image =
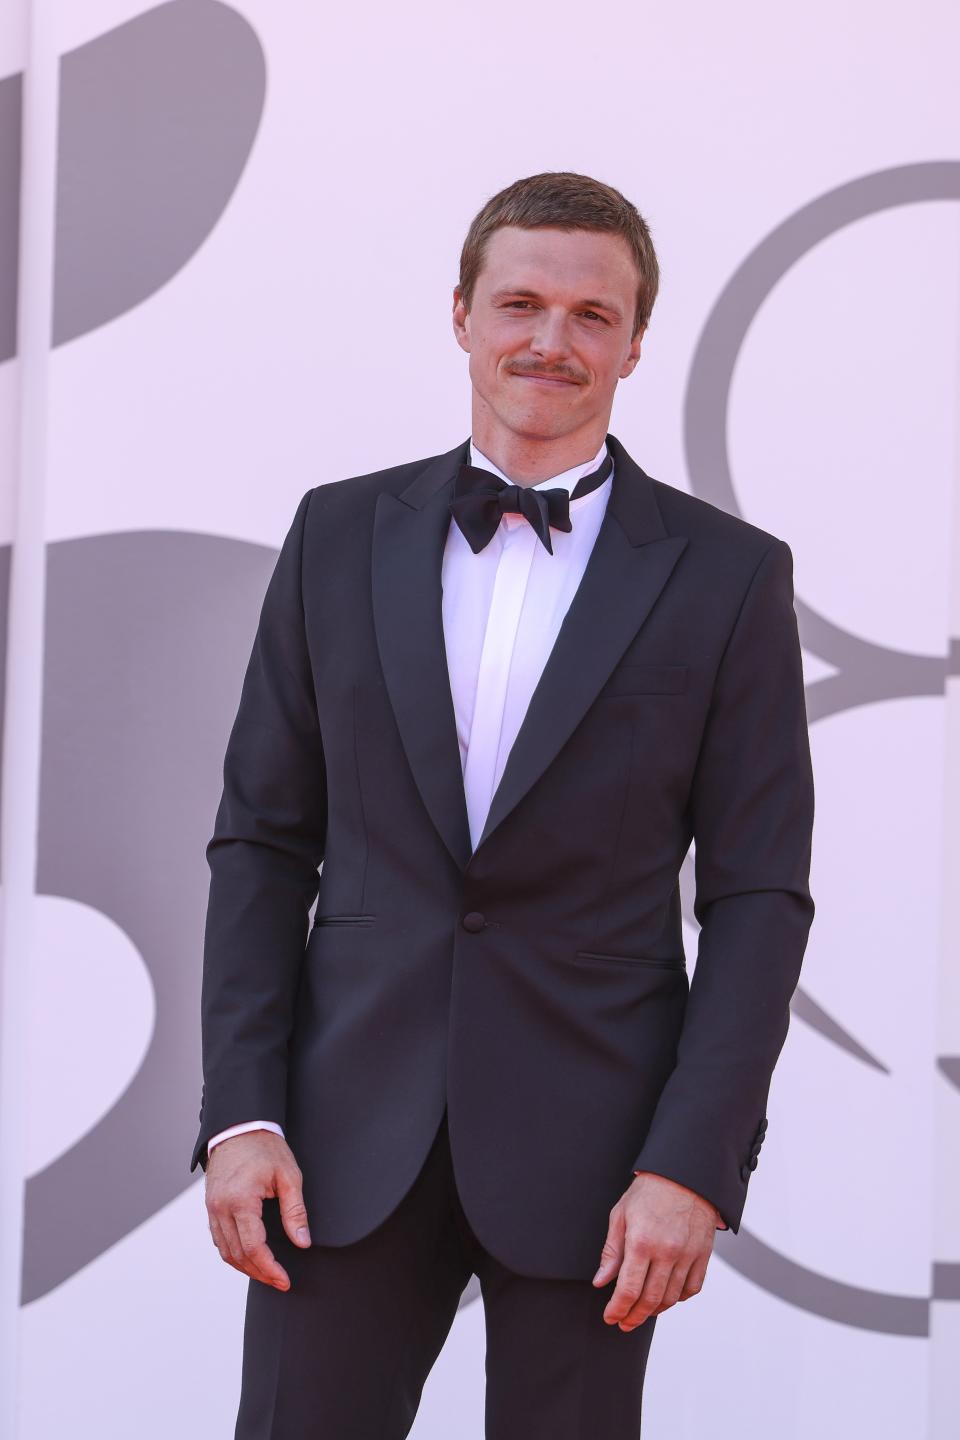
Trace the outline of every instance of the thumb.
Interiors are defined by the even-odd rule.
[[[276,1181],[280,1212],[284,1230],[291,1241],[301,1247],[308,1247],[311,1243],[307,1214],[303,1199],[300,1176],[295,1178],[285,1171],[277,1173]]]
[[[623,1258],[625,1238],[625,1219],[622,1205],[617,1205],[611,1213],[607,1236],[602,1250],[600,1266],[593,1279],[593,1285],[598,1286],[608,1283],[618,1272]]]

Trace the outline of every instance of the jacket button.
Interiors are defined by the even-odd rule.
[[[484,928],[486,923],[484,915],[480,912],[469,912],[462,918],[462,927],[468,931],[475,933],[480,931]]]

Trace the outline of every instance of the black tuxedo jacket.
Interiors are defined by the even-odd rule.
[[[735,1232],[766,1125],[765,1107],[814,910],[808,886],[813,790],[789,547],[779,538],[648,476],[610,434],[615,471],[607,509],[587,566],[528,708],[475,852],[471,849],[441,616],[441,563],[453,484],[468,443],[431,459],[313,488],[302,497],[269,583],[225,756],[223,792],[207,854],[211,872],[202,992],[204,1086],[199,1134],[190,1169],[206,1164],[206,1139],[231,1124],[269,1118],[283,1125],[302,1172],[313,1241],[340,1246],[365,1236],[392,1211],[418,1173],[446,1107],[461,1202],[483,1246],[516,1272],[550,1278],[592,1277],[612,1207],[639,1168],[663,1174],[709,1198]],[[699,951],[692,984],[685,968],[677,871],[694,840]]]

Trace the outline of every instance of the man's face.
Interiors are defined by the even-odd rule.
[[[455,288],[453,320],[458,343],[470,354],[470,379],[485,419],[527,439],[557,439],[587,427],[605,433],[618,380],[631,374],[638,360],[643,331],[632,337],[639,276],[629,245],[621,236],[582,230],[530,229],[508,226],[493,232],[467,313]]]

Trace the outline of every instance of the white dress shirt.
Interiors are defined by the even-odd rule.
[[[612,484],[612,475],[592,491],[570,502],[571,532],[551,529],[552,556],[523,514],[505,513],[489,543],[476,555],[455,522],[448,531],[442,563],[442,605],[447,664],[456,722],[472,846],[476,847],[509,754],[568,607],[579,584],[604,513]],[[597,469],[603,461],[605,443],[591,460],[528,488],[572,488],[581,476]],[[474,446],[475,463],[510,483],[508,477]]]
[[[551,528],[552,556],[523,515],[505,512],[490,542],[476,555],[451,516],[441,569],[444,637],[472,845],[476,847],[493,797],[522,720],[591,553],[612,488],[612,472],[602,484],[570,502],[571,532]],[[606,447],[605,441],[592,459],[527,488],[542,489],[561,487],[571,492],[579,479],[602,465]],[[272,1121],[251,1121],[225,1129],[208,1140],[208,1153],[220,1141],[250,1130],[267,1129],[283,1136],[283,1129]],[[471,462],[510,484],[511,480],[471,442]]]

